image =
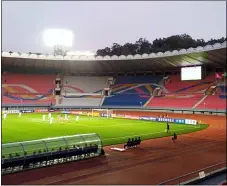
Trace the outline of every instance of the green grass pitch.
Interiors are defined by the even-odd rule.
[[[50,125],[48,120],[42,121],[42,114],[38,113],[30,113],[28,114],[23,114],[19,119],[18,114],[8,114],[7,119],[2,121],[2,143],[18,142],[38,139],[70,135],[90,133],[95,133],[99,134],[101,138],[104,145],[110,145],[114,144],[125,143],[128,138],[140,136],[142,140],[153,138],[156,138],[168,136],[172,136],[174,131],[178,135],[180,134],[193,132],[204,129],[209,126],[205,124],[201,124],[198,128],[193,125],[175,124],[170,124],[170,132],[168,135],[165,131],[166,127],[166,123],[146,121],[136,120],[109,118],[94,117],[80,116],[79,122],[76,122],[76,115],[70,115],[70,119],[68,122],[64,121],[61,124],[57,119],[57,113],[51,114],[54,118],[53,124]]]

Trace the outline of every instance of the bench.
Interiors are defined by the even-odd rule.
[[[124,146],[124,150],[126,147],[128,149],[129,148],[133,148],[139,146],[141,142],[140,138],[139,140],[132,142],[131,141],[126,143]]]

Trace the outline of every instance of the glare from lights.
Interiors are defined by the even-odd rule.
[[[84,51],[85,52],[79,51],[75,51],[77,52],[67,52],[67,55],[78,56],[93,56],[96,54],[94,52]]]
[[[43,33],[43,40],[45,45],[49,47],[53,47],[58,45],[66,47],[72,47],[73,41],[73,34],[70,30],[60,29],[46,29]]]

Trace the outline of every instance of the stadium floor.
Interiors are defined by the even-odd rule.
[[[157,184],[172,178],[186,174],[190,172],[198,170],[208,166],[226,161],[226,120],[225,116],[190,115],[168,114],[168,115],[177,117],[186,117],[189,119],[199,119],[211,125],[207,129],[193,133],[180,135],[176,143],[172,143],[170,137],[161,138],[143,141],[140,147],[128,150],[124,152],[117,152],[110,149],[112,146],[106,146],[105,149],[107,156],[83,161],[66,164],[57,165],[52,167],[39,169],[2,176],[2,184],[24,184],[28,185],[37,184],[116,184]],[[148,113],[153,116],[161,114],[159,113]],[[130,114],[138,115],[138,112],[130,112]],[[116,147],[122,147],[122,144],[113,146]],[[188,177],[184,179],[191,179]],[[179,180],[182,182],[186,180]]]

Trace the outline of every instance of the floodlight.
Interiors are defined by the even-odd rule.
[[[70,47],[72,46],[73,38],[73,33],[71,31],[63,29],[46,29],[43,33],[43,40],[45,45],[49,47],[59,46]]]
[[[67,52],[67,55],[82,56],[82,55],[87,56],[94,56],[95,54],[95,53],[88,51],[83,52],[81,51],[78,51],[74,52]]]

